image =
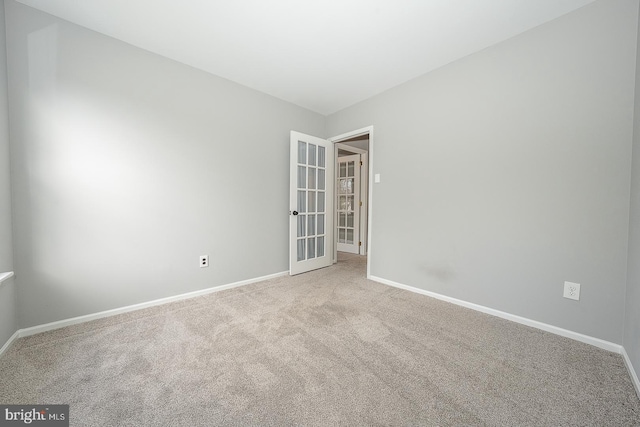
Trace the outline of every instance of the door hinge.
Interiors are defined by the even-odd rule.
[[[359,246],[362,246],[362,242],[359,242]]]
[[[363,162],[361,160],[360,163],[361,167],[363,164]]]
[[[359,204],[361,207],[363,205],[362,201],[360,201]]]

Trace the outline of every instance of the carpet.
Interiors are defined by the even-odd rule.
[[[337,265],[294,277],[282,277],[229,290],[68,327],[20,339],[0,358],[0,404],[70,404],[70,418],[72,426],[355,425],[499,426],[640,426],[640,404],[621,356],[579,342],[417,294],[365,280],[365,258],[341,253]]]

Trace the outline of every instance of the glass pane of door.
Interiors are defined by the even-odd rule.
[[[305,260],[305,239],[301,239],[297,240],[297,261],[301,261]]]
[[[305,215],[298,215],[297,222],[297,237],[305,237],[305,233],[306,229],[305,224]]]
[[[306,187],[306,168],[303,166],[298,166],[298,178],[297,180],[299,189],[305,189]]]
[[[307,158],[306,149],[307,145],[306,143],[302,141],[298,141],[298,164],[306,164],[306,156]]]

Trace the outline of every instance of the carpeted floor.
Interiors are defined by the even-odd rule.
[[[365,258],[341,254],[338,265],[294,277],[285,277],[19,339],[0,360],[0,404],[70,403],[72,426],[351,425],[640,426],[640,406],[621,356],[578,342],[426,297],[365,280]]]

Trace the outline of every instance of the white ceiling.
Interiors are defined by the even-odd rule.
[[[323,114],[330,114],[434,69],[551,20],[594,1],[588,0],[216,0],[17,0],[22,3],[147,50],[209,72]]]

